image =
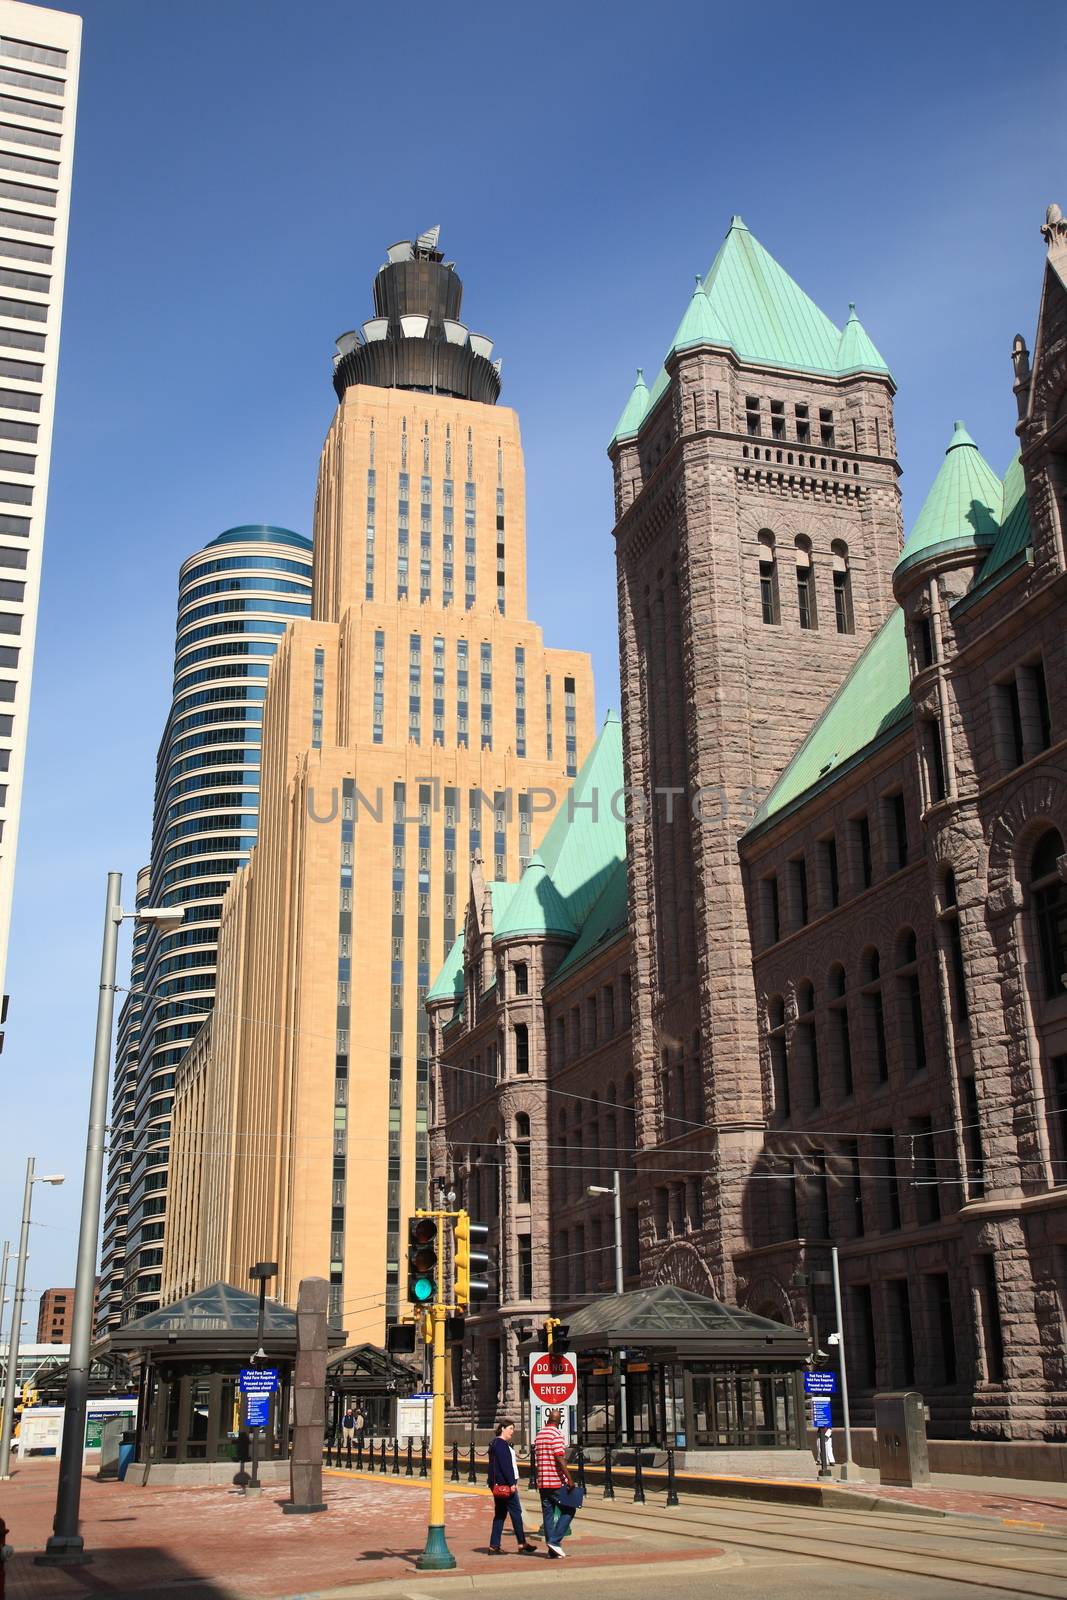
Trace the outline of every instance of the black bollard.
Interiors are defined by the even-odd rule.
[[[635,1453],[634,1492],[634,1503],[645,1503],[645,1495],[643,1482],[642,1453],[640,1446],[638,1446]]]
[[[407,1442],[406,1462],[405,1475],[411,1478],[414,1474],[413,1467],[413,1441],[410,1435]]]
[[[424,1435],[422,1439],[420,1472],[419,1474],[420,1478],[427,1478],[427,1440]]]
[[[460,1481],[459,1461],[458,1452],[458,1443],[454,1441],[452,1448],[452,1461],[451,1466],[450,1481],[456,1482]]]
[[[399,1448],[398,1441],[394,1436],[393,1447],[393,1465],[392,1469],[393,1475],[400,1475]]]
[[[366,1470],[372,1473],[375,1469],[375,1450],[373,1436],[367,1440],[367,1455]]]
[[[612,1452],[610,1446],[606,1446],[604,1453],[604,1465],[603,1498],[611,1500],[615,1499],[615,1491],[612,1470]]]
[[[584,1493],[587,1488],[585,1465],[584,1451],[580,1443],[577,1447],[577,1481]]]
[[[379,1470],[384,1475],[387,1471],[386,1448],[386,1440],[383,1436],[381,1443],[380,1463]]]
[[[346,1465],[348,1470],[352,1471],[352,1449],[350,1438],[346,1443]],[[341,1466],[340,1453],[340,1448],[338,1448],[338,1465]]]
[[[468,1483],[477,1483],[477,1477],[474,1442],[470,1444],[469,1457],[469,1461],[467,1479]]]
[[[675,1473],[675,1453],[673,1448],[667,1448],[667,1490],[666,1507],[676,1507],[680,1504],[677,1489]]]

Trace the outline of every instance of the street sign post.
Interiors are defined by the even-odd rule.
[[[562,1429],[569,1445],[576,1431],[577,1387],[577,1355],[573,1352],[553,1352],[531,1352],[529,1358],[529,1392],[531,1415],[531,1438],[535,1436],[543,1424],[545,1411],[550,1407],[561,1407],[563,1411]]]

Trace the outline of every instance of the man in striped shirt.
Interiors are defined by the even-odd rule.
[[[573,1488],[573,1480],[566,1466],[566,1440],[561,1428],[562,1408],[548,1408],[545,1413],[545,1421],[534,1440],[534,1455],[538,1487],[541,1497],[544,1530],[550,1558],[557,1559],[565,1557],[562,1540],[569,1529],[574,1515],[574,1509],[559,1504],[558,1493],[564,1487]]]

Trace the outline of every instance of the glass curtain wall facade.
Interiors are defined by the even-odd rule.
[[[184,924],[174,932],[148,931],[141,960],[139,1039],[126,1038],[137,1056],[132,1109],[124,1105],[123,1142],[112,1158],[128,1169],[125,1219],[116,1193],[112,1231],[105,1235],[105,1257],[113,1282],[122,1270],[121,1323],[159,1307],[175,1068],[214,1003],[217,940],[221,902],[232,875],[248,858],[258,827],[262,714],[271,660],[291,620],[311,614],[311,541],[295,532],[269,526],[242,526],[226,531],[183,564],[180,572],[173,700],[158,755],[148,896],[152,905],[182,905]],[[124,1074],[120,1055],[116,1080]]]

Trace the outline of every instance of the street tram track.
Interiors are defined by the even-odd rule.
[[[796,1526],[798,1514],[766,1503],[732,1502],[725,1499],[715,1501],[715,1522],[686,1518],[684,1506],[667,1511],[630,1506],[615,1508],[611,1502],[591,1506],[590,1526],[604,1523],[634,1532],[669,1533],[675,1537],[722,1543],[729,1547],[808,1557],[916,1577],[924,1577],[1041,1600],[1067,1600],[1067,1529],[1063,1535],[952,1525],[952,1520],[910,1519],[905,1515],[819,1508],[808,1515],[828,1519],[864,1536],[862,1543],[854,1543],[827,1527]],[[1058,1559],[1063,1563],[1062,1575],[1047,1571],[1047,1562]],[[893,1518],[889,1525],[872,1524],[873,1516]],[[990,1559],[996,1548],[1004,1549],[1005,1560]]]

